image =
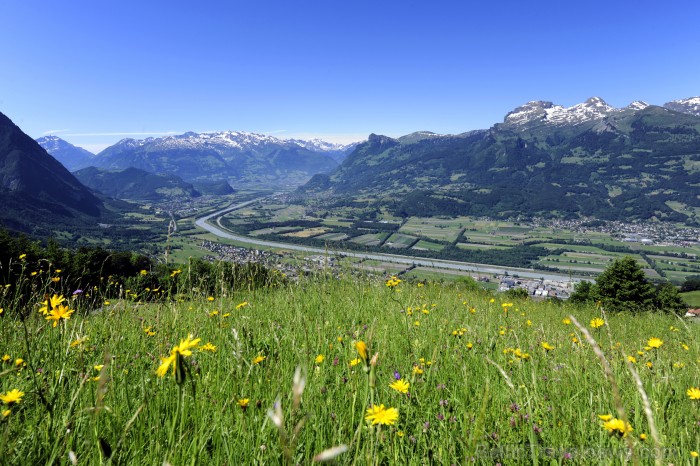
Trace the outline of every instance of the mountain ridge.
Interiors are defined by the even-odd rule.
[[[262,134],[232,131],[209,133],[188,132],[184,134],[138,140],[125,138],[97,154],[93,164],[102,169],[115,170],[133,167],[159,174],[171,174],[179,176],[188,182],[220,180],[228,180],[235,183],[301,184],[317,173],[329,172],[338,165],[337,159],[342,159],[352,145],[321,144],[317,141],[285,140]]]
[[[693,99],[685,99],[684,113],[637,101],[621,109],[615,109],[597,97],[565,109],[545,101],[535,101],[517,108],[489,129],[427,138],[394,138],[373,134],[350,154],[336,170],[324,177],[318,177],[299,190],[301,194],[327,200],[361,195],[378,198],[378,203],[399,215],[485,215],[501,217],[522,215],[566,217],[589,216],[610,219],[655,219],[671,221],[700,222],[700,197],[696,194],[700,181],[700,117],[691,114]]]

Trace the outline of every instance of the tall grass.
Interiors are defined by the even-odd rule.
[[[662,454],[664,463],[683,464],[697,462],[690,452],[700,451],[700,400],[692,400],[685,392],[700,385],[700,328],[669,315],[602,315],[600,309],[547,302],[507,301],[498,296],[449,285],[400,283],[392,288],[375,279],[316,277],[281,286],[232,290],[222,285],[211,296],[192,285],[174,292],[171,300],[144,302],[114,299],[98,309],[80,309],[55,327],[38,312],[39,304],[52,291],[50,282],[28,303],[19,303],[6,293],[0,318],[0,354],[9,356],[0,369],[0,394],[17,388],[26,394],[19,403],[3,405],[0,426],[0,462],[4,464],[279,464],[304,464],[331,447],[344,446],[330,453],[340,464],[568,464],[624,463],[634,458],[646,465]],[[155,375],[162,360],[188,335],[202,339],[191,355],[181,357],[181,377]],[[398,422],[371,426],[364,416],[372,403],[398,409]],[[599,415],[616,415],[621,406],[633,430],[623,438],[604,429]],[[643,396],[627,364],[632,355],[662,447],[654,452]],[[608,377],[591,345],[575,326],[564,322],[571,314],[586,327],[610,366]],[[370,357],[377,354],[373,370],[357,360],[357,341],[367,342]],[[388,386],[398,376],[411,384],[406,395]],[[664,341],[659,349],[644,349],[652,336]],[[589,321],[604,316],[605,326],[593,330]],[[614,399],[611,377],[619,389],[619,402]],[[216,346],[215,352],[201,349],[206,342]]]

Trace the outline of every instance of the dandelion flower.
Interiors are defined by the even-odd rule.
[[[648,340],[647,345],[651,348],[657,349],[659,348],[663,345],[663,341],[659,338],[653,337]]]
[[[359,358],[354,358],[356,359],[351,360],[349,364],[351,368],[357,365],[363,361]]]
[[[393,288],[397,286],[401,283],[401,280],[396,277],[397,276],[393,276],[388,280],[386,282],[386,286],[389,288]]]
[[[542,348],[546,350],[546,351],[550,351],[555,349],[555,347],[551,345],[547,342],[542,342],[541,344]]]
[[[217,347],[210,342],[207,342],[206,344],[200,347],[200,351],[203,351],[216,352],[217,348]]]
[[[0,400],[5,404],[11,405],[12,404],[16,404],[20,403],[25,393],[17,389],[14,389],[4,394],[0,394]]]
[[[214,301],[215,299],[214,297],[210,296],[206,298],[208,299],[207,300],[210,302]]]
[[[246,301],[240,303],[235,306],[235,309],[238,310],[249,305],[250,304]]]
[[[595,318],[590,321],[590,326],[595,329],[602,327],[605,323],[605,321],[601,318]]]
[[[627,358],[628,361],[633,364],[636,364],[637,362],[636,358],[634,356],[628,355]]]
[[[164,358],[160,358],[161,360],[161,364],[156,371],[156,375],[159,377],[164,377],[167,373],[170,365],[173,365],[173,373],[175,370],[175,365],[174,365],[176,358],[176,353],[171,353],[168,357]]]
[[[241,408],[244,412],[248,407],[249,403],[250,400],[247,398],[237,399],[237,403]]]
[[[48,315],[50,311],[56,308],[66,300],[61,294],[61,296],[54,294],[51,298],[46,300],[41,303],[44,306],[38,310],[44,315]]]
[[[691,400],[700,400],[700,388],[699,388],[692,387],[687,390],[687,394]]]
[[[253,359],[252,364],[255,365],[259,364],[265,360],[267,356],[259,355]]]
[[[700,454],[696,451],[691,451],[690,454],[692,457],[697,458]]]
[[[193,339],[193,337],[190,333],[187,338],[180,340],[180,343],[172,348],[169,356],[165,358],[161,358],[161,364],[156,371],[157,376],[162,377],[166,375],[170,366],[172,365],[174,374],[179,365],[178,360],[178,356],[183,357],[188,357],[192,355],[192,348],[197,347],[202,338]]]
[[[45,317],[46,320],[53,320],[53,327],[55,328],[58,324],[61,319],[68,320],[74,311],[69,309],[68,306],[58,305],[56,308],[52,309],[48,316]]]
[[[611,435],[615,435],[619,437],[625,437],[629,432],[634,431],[630,424],[616,418],[611,419],[611,420],[604,422],[603,427],[604,429],[608,430]]]
[[[315,364],[319,365],[320,364],[325,360],[325,356],[323,354],[319,354],[315,359]]]
[[[408,393],[408,388],[409,390],[410,383],[402,379],[399,379],[390,384],[389,383],[389,387],[399,392],[404,394]]]
[[[564,318],[562,321],[563,324],[565,325],[569,325],[571,324],[571,320],[568,318]]]
[[[376,407],[376,405],[366,410],[365,420],[371,421],[372,425],[380,424],[383,425],[392,425],[396,423],[398,419],[399,415],[397,408],[387,408],[382,404]]]

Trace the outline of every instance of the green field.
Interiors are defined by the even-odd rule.
[[[695,308],[700,308],[700,291],[693,291],[691,292],[681,293],[681,296],[684,300],[687,303],[691,306]]]
[[[235,291],[215,284],[213,294],[183,289],[175,294],[179,299],[145,303],[113,299],[96,312],[77,307],[69,319],[58,318],[55,326],[38,312],[41,293],[25,305],[32,311],[22,322],[17,316],[21,303],[5,299],[0,324],[3,358],[0,387],[3,399],[0,444],[3,465],[69,464],[72,457],[82,464],[310,464],[316,455],[335,446],[337,464],[503,464],[520,465],[543,464],[606,464],[652,464],[656,454],[661,464],[697,464],[691,453],[700,451],[697,421],[700,414],[700,399],[693,399],[700,369],[700,327],[663,314],[603,314],[594,306],[506,300],[504,296],[472,289],[468,282],[414,284],[404,280],[395,288],[367,278],[326,279],[321,276],[282,286]],[[609,367],[608,376],[592,345],[598,345]],[[415,270],[415,278],[429,278],[430,271]],[[601,318],[604,326],[593,329],[593,319]],[[570,323],[569,316],[577,318],[582,327]]]

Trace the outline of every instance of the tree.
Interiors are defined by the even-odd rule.
[[[593,283],[589,281],[580,281],[575,287],[574,292],[570,295],[569,301],[573,303],[584,303],[588,302],[595,301],[596,297],[595,292],[595,287]]]
[[[666,282],[659,285],[656,289],[656,307],[660,310],[676,313],[678,314],[684,312],[688,307],[680,295],[677,288],[668,282]]]
[[[627,310],[637,312],[656,308],[656,291],[653,285],[646,280],[643,270],[632,257],[627,256],[621,259],[617,259],[596,278],[596,294],[606,310],[616,312]]]
[[[685,281],[681,286],[681,292],[688,292],[693,291],[700,290],[700,276],[688,276]]]

